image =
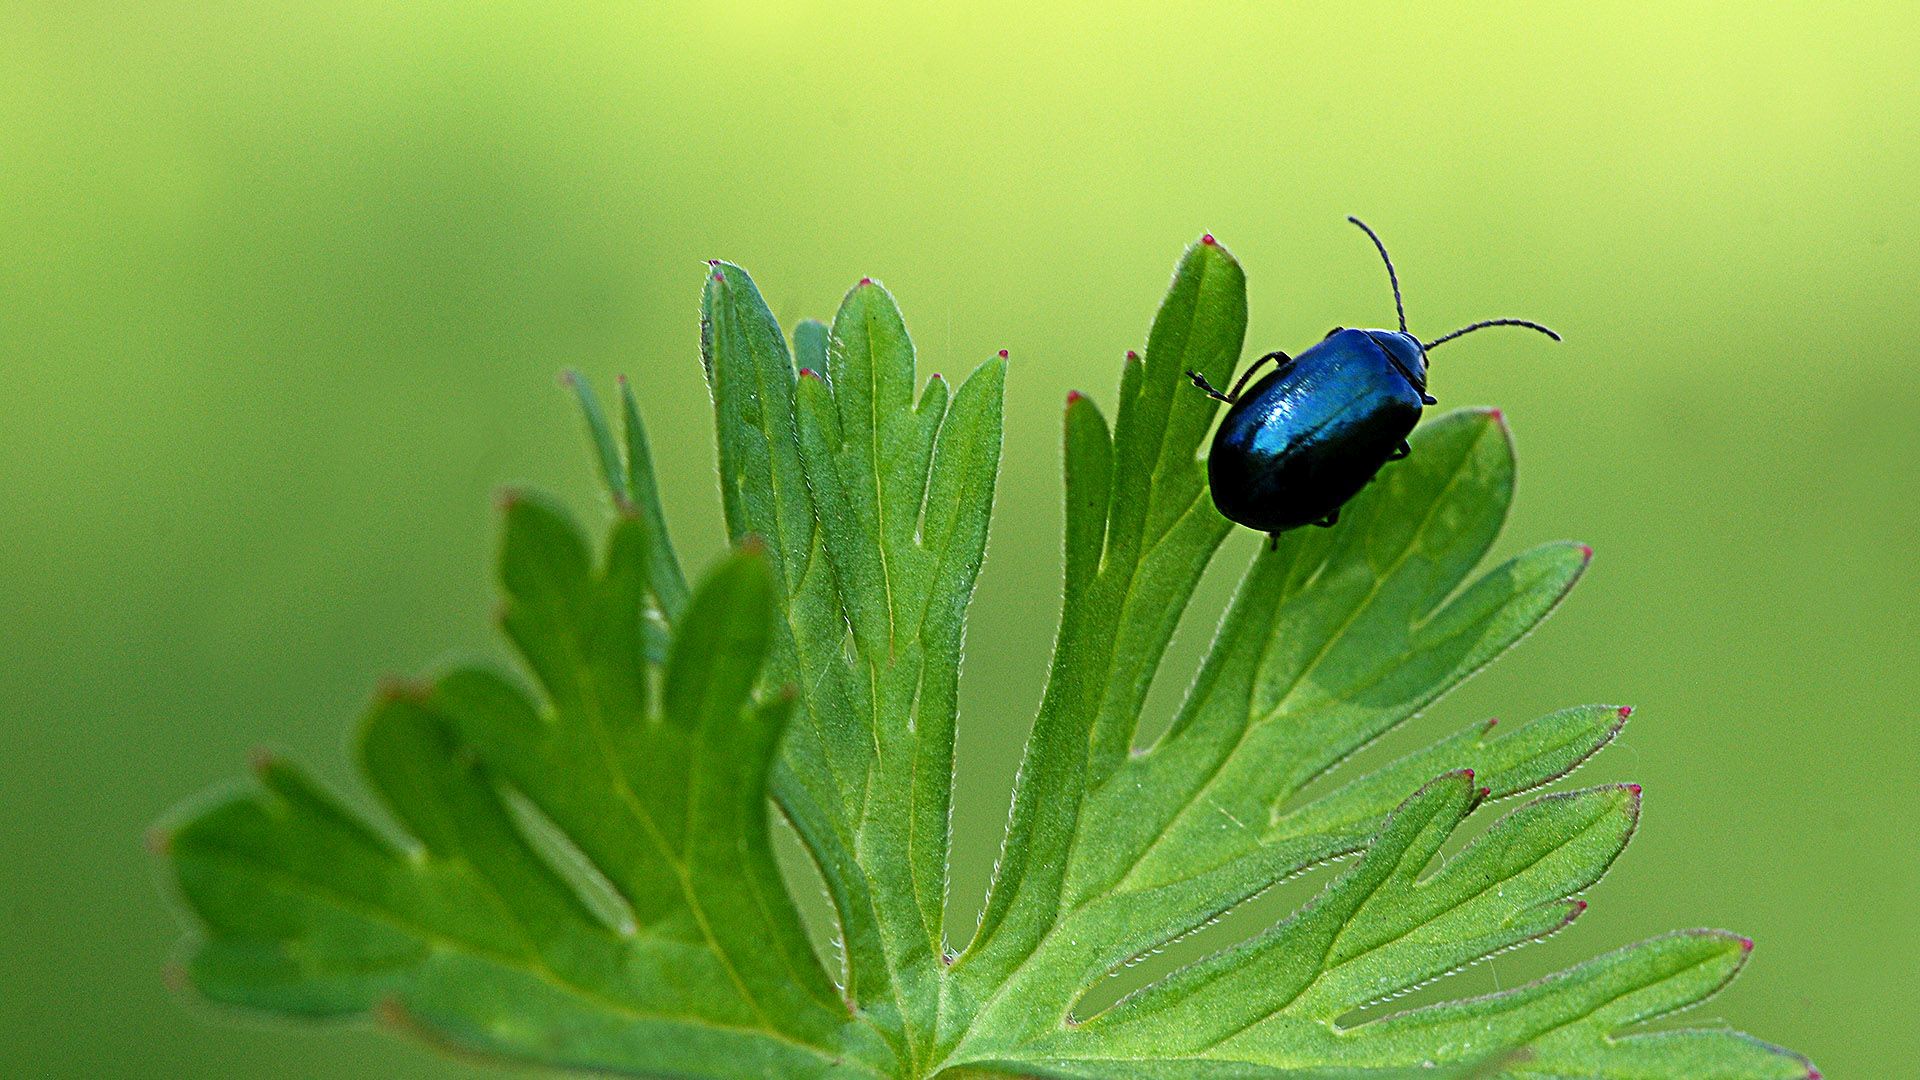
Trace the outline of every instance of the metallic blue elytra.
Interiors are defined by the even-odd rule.
[[[1217,510],[1231,521],[1274,535],[1309,524],[1331,526],[1337,522],[1340,508],[1370,482],[1384,465],[1411,452],[1406,439],[1433,398],[1427,394],[1428,351],[1442,342],[1488,326],[1517,325],[1540,331],[1558,341],[1559,335],[1537,323],[1516,319],[1485,320],[1424,343],[1408,332],[1397,277],[1380,238],[1356,218],[1348,218],[1371,237],[1387,266],[1400,321],[1399,331],[1338,329],[1297,357],[1271,352],[1248,368],[1230,394],[1222,394],[1195,372],[1187,372],[1198,388],[1230,406],[1215,435],[1208,458],[1209,487]],[[1275,367],[1242,393],[1249,379],[1269,362]]]
[[[1332,518],[1399,450],[1423,414],[1424,365],[1415,341],[1410,365],[1400,347],[1390,353],[1380,337],[1399,343],[1411,340],[1405,334],[1344,328],[1267,374],[1232,404],[1217,432],[1208,459],[1209,484],[1217,509],[1232,521],[1273,534]]]

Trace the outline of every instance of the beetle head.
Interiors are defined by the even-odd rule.
[[[1425,392],[1427,380],[1427,366],[1426,351],[1415,337],[1409,333],[1376,329],[1364,331],[1372,340],[1407,377],[1416,390]]]

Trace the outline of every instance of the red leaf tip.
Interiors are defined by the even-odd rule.
[[[1751,953],[1754,947],[1755,943],[1752,938],[1743,936],[1738,939],[1743,953]]]
[[[1497,407],[1490,409],[1488,414],[1491,420],[1497,424],[1504,426],[1505,423],[1503,410]]]
[[[627,386],[629,381],[628,377],[625,373],[616,374],[616,380],[617,384],[623,387]]]
[[[384,702],[425,702],[431,695],[431,688],[420,681],[401,676],[390,674],[379,678],[375,692],[377,700]],[[256,769],[259,762],[272,759],[264,757],[255,757]]]
[[[1821,1080],[1822,1076],[1821,1072],[1816,1068],[1809,1066],[1806,1076],[1806,1080]]]
[[[1623,720],[1630,717],[1634,711],[1633,706],[1621,706],[1618,710],[1618,714]]]
[[[944,381],[942,373],[935,372],[930,375],[930,381]]]
[[[1216,246],[1217,242],[1210,232],[1203,235],[1201,239],[1201,244],[1212,246]]]
[[[1587,901],[1583,900],[1576,900],[1574,910],[1576,914],[1585,911],[1589,906]]]
[[[799,369],[798,375],[802,378],[818,378],[818,374],[808,367],[803,367]]]
[[[266,773],[273,765],[275,761],[275,756],[271,750],[265,747],[254,747],[248,752],[248,767],[257,775]]]
[[[1475,771],[1471,768],[1466,768],[1462,770],[1462,772],[1465,778],[1470,781],[1475,777]]]
[[[1642,785],[1635,783],[1630,783],[1625,786],[1630,793],[1637,797],[1641,795],[1643,790]]]
[[[1128,361],[1137,362],[1140,360],[1139,354],[1134,350],[1126,350],[1125,356]]]
[[[1080,392],[1076,390],[1070,390],[1067,395],[1066,402],[1070,406],[1084,399],[1084,395]]]
[[[146,831],[143,838],[147,850],[154,855],[163,857],[171,853],[173,835],[168,829],[156,825]]]
[[[1591,545],[1583,544],[1579,545],[1579,549],[1582,555],[1583,559],[1589,561],[1593,558],[1594,550]]]
[[[1007,359],[1009,356],[1009,350],[1005,349],[1001,349],[997,351],[997,356],[1002,359]]]
[[[396,997],[389,995],[380,999],[370,1011],[376,1021],[391,1028],[405,1030],[410,1028],[410,1017],[405,1008]]]
[[[859,287],[868,287],[873,285],[874,281],[869,277],[863,277],[858,284]]]
[[[1484,799],[1490,797],[1491,793],[1491,787],[1481,787],[1478,792],[1479,798]]]

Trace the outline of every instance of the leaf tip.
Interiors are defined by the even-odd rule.
[[[263,746],[256,746],[249,751],[247,758],[249,769],[258,777],[264,778],[276,763],[276,756],[271,749]]]
[[[1204,245],[1211,246],[1217,246],[1217,242],[1214,236],[1209,232],[1203,235],[1200,242]]]
[[[1128,349],[1125,354],[1125,361],[1133,363],[1138,363],[1141,359],[1139,354],[1136,350]]]
[[[524,500],[525,496],[523,492],[516,488],[506,487],[498,490],[495,494],[494,501],[497,510],[504,513],[512,510]]]
[[[1640,797],[1642,793],[1642,785],[1635,783],[1629,783],[1625,785],[1625,789],[1629,792],[1636,798]]]
[[[624,373],[618,373],[615,377],[617,385],[625,389],[629,384],[629,377]]]
[[[1470,767],[1460,770],[1465,780],[1470,782],[1475,778],[1475,771]]]
[[[410,1033],[415,1029],[411,1016],[397,997],[389,995],[378,1000],[370,1011],[371,1015],[378,1024],[393,1030]]]
[[[1577,546],[1584,562],[1590,562],[1594,555],[1594,550],[1591,545],[1583,543]]]
[[[1077,390],[1070,390],[1066,397],[1066,405],[1070,408],[1084,400],[1086,396]]]
[[[162,971],[162,983],[171,992],[175,994],[184,994],[189,990],[191,983],[190,973],[185,965],[177,961],[166,964]]]
[[[798,373],[799,377],[805,378],[820,379],[819,374],[809,367],[801,367]]]
[[[387,675],[379,681],[376,691],[376,701],[381,704],[404,702],[424,703],[431,694],[431,688],[421,681],[397,675]],[[271,759],[267,759],[267,763],[271,764]]]
[[[856,287],[870,287],[876,284],[871,277],[863,277],[858,282]]]
[[[1629,705],[1622,705],[1620,708],[1620,719],[1624,720],[1628,717],[1633,715],[1633,706]]]
[[[160,857],[168,857],[172,851],[174,836],[173,831],[163,826],[156,825],[146,830],[143,837],[144,845],[151,854]]]
[[[767,545],[764,539],[757,533],[748,533],[738,542],[738,549],[741,553],[752,556],[764,556],[767,550]]]
[[[1492,422],[1502,427],[1507,427],[1503,410],[1497,407],[1488,409],[1487,415]]]
[[[1557,926],[1547,934],[1555,933],[1570,926],[1580,918],[1588,909],[1588,902],[1583,899],[1573,899],[1569,902],[1566,902],[1561,920]]]
[[[1008,359],[1009,355],[1009,350],[1005,349],[1000,349],[997,353],[998,358],[1003,359]]]
[[[1739,936],[1737,940],[1743,955],[1750,955],[1755,945],[1754,939],[1746,936]]]

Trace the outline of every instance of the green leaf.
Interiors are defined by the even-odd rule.
[[[1003,852],[977,935],[955,970],[967,993],[986,1000],[1000,993],[1000,983],[1032,958],[1060,916],[1069,864],[1088,788],[1115,769],[1127,748],[1160,657],[1207,563],[1229,528],[1211,505],[1196,452],[1215,404],[1206,395],[1180,393],[1189,369],[1224,380],[1240,350],[1246,321],[1245,277],[1236,261],[1215,243],[1189,248],[1150,332],[1144,362],[1129,354],[1108,464],[1103,430],[1084,404],[1069,409],[1069,570],[1085,576],[1084,584],[1069,578],[1072,600],[1064,610],[1054,663],[1021,770]],[[1104,502],[1104,528],[1092,523]]]
[[[537,498],[510,501],[500,574],[509,598],[502,622],[542,689],[537,698],[491,670],[458,668],[429,686],[400,685],[381,693],[358,740],[362,772],[402,833],[395,841],[339,805],[288,764],[263,762],[257,788],[219,800],[173,832],[168,843],[181,892],[205,928],[189,974],[215,1000],[322,1016],[378,1011],[466,1048],[543,1061],[656,1076],[820,1075],[837,1066],[879,1074],[888,1056],[866,1029],[846,1024],[846,1012],[806,938],[773,863],[763,791],[790,701],[752,699],[770,639],[772,586],[763,555],[744,553],[721,563],[690,600],[664,666],[645,660],[638,634],[649,584],[644,518],[621,518],[599,566],[570,518]]]
[[[735,535],[764,534],[789,566],[777,659],[800,689],[798,726],[775,780],[775,796],[811,850],[828,884],[846,945],[842,974],[853,998],[912,1068],[931,1061],[939,1015],[958,671],[966,607],[982,562],[999,458],[1005,357],[989,359],[954,392],[935,374],[915,401],[915,352],[898,309],[883,287],[866,280],[849,291],[825,336],[814,322],[795,333],[808,373],[797,375],[771,314],[745,272],[720,263],[706,286],[706,363],[716,407],[723,487],[734,494],[728,525]],[[788,483],[788,465],[803,469],[805,484]]]
[[[1439,852],[1469,814],[1565,777],[1614,738],[1630,710],[1605,704],[1569,708],[1517,725],[1476,724],[1357,776],[1337,774],[1345,758],[1426,708],[1538,626],[1588,566],[1584,546],[1552,542],[1484,567],[1514,494],[1513,446],[1498,412],[1468,409],[1433,418],[1332,528],[1295,531],[1253,558],[1169,730],[1136,747],[1141,709],[1197,584],[1231,527],[1212,507],[1200,454],[1217,407],[1184,373],[1227,385],[1247,328],[1246,276],[1210,236],[1184,253],[1141,355],[1127,354],[1111,425],[1085,394],[1067,398],[1062,619],[983,916],[963,949],[946,941],[954,746],[965,614],[984,556],[1000,454],[1006,355],[988,359],[957,387],[920,373],[905,321],[885,288],[863,279],[829,322],[801,321],[789,341],[745,271],[715,262],[702,295],[702,358],[714,404],[722,502],[734,552],[690,590],[668,535],[636,395],[622,383],[619,429],[584,380],[570,376],[615,514],[600,546],[552,503],[521,495],[505,503],[501,624],[528,678],[475,666],[381,692],[358,739],[360,770],[390,821],[360,817],[282,761],[262,761],[257,785],[193,808],[165,835],[176,882],[200,929],[188,975],[213,1000],[303,1016],[377,1015],[432,1042],[564,1068],[626,1076],[1324,1080],[1436,1077],[1768,1078],[1817,1076],[1803,1058],[1728,1030],[1647,1030],[1641,1025],[1707,998],[1740,970],[1752,943],[1716,930],[1657,937],[1508,992],[1394,1012],[1382,1003],[1482,959],[1568,928],[1636,827],[1637,784],[1545,794],[1514,806],[1447,860]],[[1280,880],[1360,854],[1291,916],[1083,1017],[1088,992],[1110,973],[1215,919]],[[839,932],[833,945],[809,941],[771,853],[768,798],[794,827],[826,886]]]
[[[1706,930],[1657,939],[1511,992],[1343,1027],[1340,1017],[1507,948],[1560,931],[1587,906],[1567,898],[1592,884],[1624,846],[1637,818],[1639,788],[1623,785],[1543,797],[1511,813],[1456,857],[1423,876],[1445,839],[1487,792],[1464,770],[1427,785],[1390,815],[1360,863],[1300,913],[1269,932],[1190,967],[1079,1026],[1034,1040],[1029,1050],[1039,1061],[1062,1062],[1085,1057],[1109,1067],[1129,1060],[1190,1062],[1193,1075],[1238,1075],[1246,1065],[1288,1068],[1303,1060],[1348,1069],[1413,1069],[1437,1058],[1504,1047],[1523,1051],[1502,1069],[1521,1075],[1638,1076],[1639,1036],[1614,1041],[1616,1029],[1696,1003],[1731,979],[1751,943]],[[1719,1076],[1802,1076],[1804,1063],[1725,1033],[1667,1033],[1658,1046],[1724,1047],[1730,1052],[1695,1059]]]

